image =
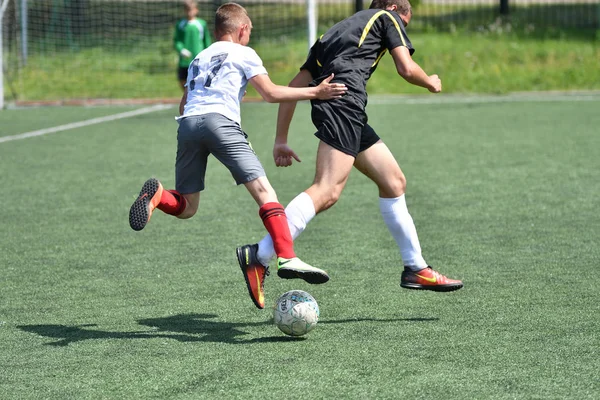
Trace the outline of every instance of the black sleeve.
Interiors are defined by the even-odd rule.
[[[306,61],[300,68],[300,70],[305,70],[309,71],[314,80],[316,78],[320,75],[318,60],[317,57],[318,49],[320,46],[320,39],[317,40],[310,50]]]
[[[387,12],[380,17],[383,23],[383,37],[386,48],[391,51],[393,49],[400,46],[404,46],[408,48],[411,56],[415,51],[405,30],[404,24],[399,16],[393,12]]]

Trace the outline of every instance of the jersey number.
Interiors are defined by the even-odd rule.
[[[204,87],[209,87],[215,77],[219,71],[223,63],[227,57],[228,53],[221,53],[212,57],[211,59],[208,73],[204,83]],[[199,60],[195,58],[192,64],[192,73],[194,77],[197,77],[200,71],[199,66]],[[190,81],[190,89],[194,90],[196,84],[195,78]]]

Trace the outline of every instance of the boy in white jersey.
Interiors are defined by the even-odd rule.
[[[244,184],[259,206],[259,214],[274,243],[274,247],[278,257],[278,276],[285,278],[299,277],[311,283],[325,283],[329,278],[326,272],[305,263],[296,257],[284,209],[269,182],[262,166],[240,126],[240,105],[248,81],[267,102],[279,102],[312,99],[326,100],[340,97],[347,91],[344,84],[330,84],[333,74],[317,87],[295,88],[276,85],[270,80],[259,56],[247,46],[253,25],[245,9],[236,3],[227,3],[218,8],[215,18],[215,33],[217,41],[197,55],[190,65],[186,87],[180,103],[180,110],[176,167],[176,190],[165,190],[157,179],[151,178],[145,182],[138,197],[131,207],[129,217],[130,226],[137,231],[143,229],[148,222],[155,208],[182,219],[191,218],[197,211],[201,192],[204,188],[204,181],[208,155],[212,154],[229,169],[237,184]],[[255,305],[260,309],[264,308],[264,278],[269,269],[250,260],[251,252],[239,250],[238,257],[250,295]]]

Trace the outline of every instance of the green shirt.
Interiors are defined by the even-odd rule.
[[[179,66],[182,67],[187,68],[196,55],[211,44],[211,38],[206,21],[196,18],[190,21],[183,19],[177,22],[174,35],[174,47],[179,55]],[[180,55],[181,49],[187,49],[192,53],[191,57],[186,58]]]

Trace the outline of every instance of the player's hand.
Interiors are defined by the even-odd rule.
[[[185,58],[190,58],[192,57],[192,53],[188,50],[184,48],[180,51],[180,55]]]
[[[430,86],[428,90],[432,93],[438,93],[442,91],[442,85],[441,80],[438,75],[434,74],[429,76]]]
[[[346,85],[341,83],[330,83],[334,76],[333,72],[332,74],[323,80],[317,87],[318,92],[316,97],[321,100],[327,100],[331,99],[340,98],[346,93],[347,89]]]
[[[275,143],[273,150],[273,156],[276,166],[281,167],[287,167],[292,165],[294,158],[297,162],[301,162],[300,158],[297,155],[287,144],[279,144]]]

